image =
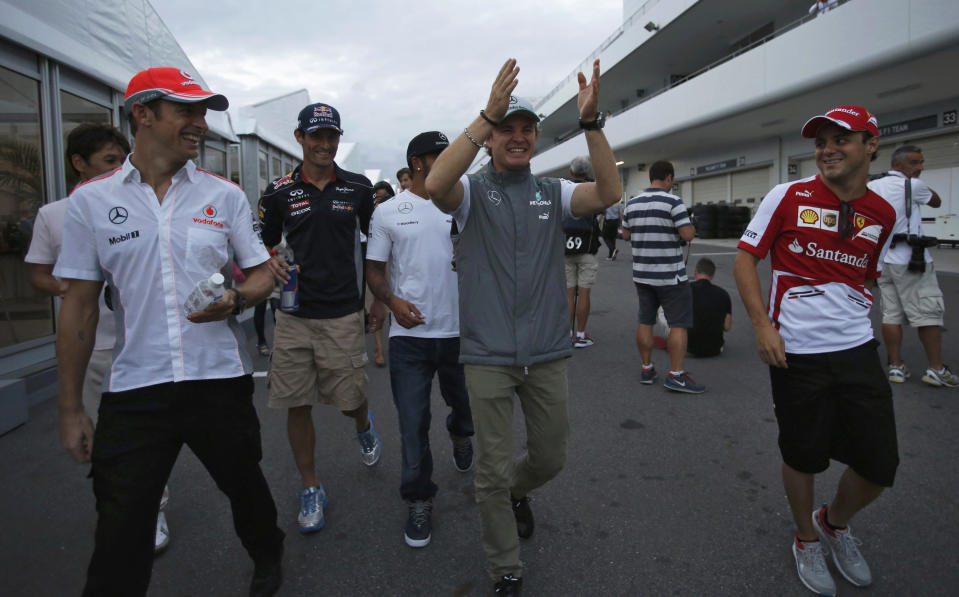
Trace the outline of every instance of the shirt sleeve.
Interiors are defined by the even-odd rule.
[[[95,229],[90,223],[86,212],[82,194],[75,191],[70,200],[64,219],[63,233],[61,249],[53,274],[60,278],[99,281],[105,279],[100,265],[96,242]]]
[[[675,206],[671,209],[671,214],[674,224],[677,229],[681,227],[691,225],[691,222],[689,218],[688,212],[682,200],[677,200]]]
[[[910,181],[912,185],[912,200],[917,203],[924,205],[928,204],[932,197],[932,191],[926,183],[920,179],[916,178],[911,178]]]
[[[30,245],[27,253],[24,259],[25,263],[38,264],[55,264],[57,260],[57,248],[54,242],[53,232],[50,228],[50,223],[47,217],[47,211],[42,207],[38,212],[34,223]]]
[[[260,236],[260,224],[250,208],[245,195],[238,189],[231,189],[231,198],[235,204],[234,214],[230,226],[230,235],[229,239],[234,251],[236,264],[243,270],[263,263],[269,259],[269,255],[265,248]]]
[[[468,219],[470,208],[470,183],[468,174],[464,174],[460,179],[463,189],[463,198],[458,208],[451,213],[457,225],[458,229],[462,232],[466,225]]]
[[[579,183],[560,178],[560,182],[562,213],[564,219],[572,217],[571,206],[572,195]]]
[[[760,259],[764,259],[781,231],[782,227],[782,219],[779,208],[789,186],[788,184],[775,186],[763,199],[755,215],[744,232],[736,248],[745,250]]]
[[[385,222],[388,218],[385,211],[389,208],[384,205],[380,205],[373,213],[369,228],[370,232],[367,247],[366,259],[381,262],[388,262],[391,253],[392,243],[390,232]]]
[[[258,210],[258,216],[260,221],[262,240],[265,245],[272,248],[280,243],[282,239],[282,233],[283,223],[282,214],[277,210],[273,195],[266,195],[272,185],[271,183],[267,188],[260,200]]]

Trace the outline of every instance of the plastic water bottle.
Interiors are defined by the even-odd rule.
[[[297,270],[295,266],[291,264],[287,271],[290,279],[281,287],[280,310],[287,312],[297,311],[299,307],[298,286],[298,281]]]
[[[221,273],[216,272],[207,279],[197,282],[184,304],[184,309],[187,314],[201,311],[224,295],[224,277]]]

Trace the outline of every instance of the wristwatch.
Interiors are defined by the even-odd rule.
[[[579,120],[579,125],[581,129],[586,130],[599,130],[604,127],[606,118],[605,113],[602,112],[598,112],[595,119],[590,121]]]
[[[246,307],[247,302],[246,297],[241,294],[236,288],[231,288],[234,294],[235,298],[235,304],[232,313],[234,315],[239,315]]]

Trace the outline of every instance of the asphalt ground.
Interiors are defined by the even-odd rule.
[[[669,393],[660,385],[639,385],[639,360],[633,340],[637,305],[626,255],[611,263],[601,258],[588,329],[598,343],[575,353],[569,363],[571,433],[566,470],[532,496],[537,525],[533,538],[522,542],[526,595],[810,595],[797,579],[790,547],[793,525],[782,487],[768,372],[756,356],[754,336],[734,287],[732,244],[695,241],[691,249],[690,271],[698,255],[709,254],[719,268],[714,282],[732,294],[734,323],[721,358],[687,360],[687,370],[709,389],[699,396]],[[385,445],[382,461],[371,470],[362,465],[351,422],[328,407],[315,408],[318,468],[330,499],[324,530],[302,537],[296,527],[298,477],[286,442],[284,414],[267,408],[264,378],[257,378],[256,400],[262,424],[263,468],[279,509],[279,524],[287,533],[282,595],[401,595],[476,596],[490,593],[470,473],[455,472],[443,422],[446,408],[434,387],[435,423],[431,432],[437,484],[432,544],[415,551],[402,542],[407,509],[398,494],[400,457],[398,433],[387,370],[369,366],[370,403]],[[905,333],[904,354],[915,377],[894,389],[901,461],[895,485],[851,523],[874,573],[874,585],[857,590],[834,572],[840,595],[956,595],[959,589],[959,526],[957,522],[959,389],[931,389],[918,380],[925,359],[913,330]],[[95,514],[88,467],[74,464],[58,444],[53,401],[34,407],[29,423],[0,438],[1,596],[79,595],[92,548]],[[170,547],[156,559],[149,596],[246,595],[252,565],[233,532],[229,504],[189,450],[184,449],[170,479],[171,499],[166,511],[172,536]],[[946,330],[959,329],[959,274],[939,274],[947,305]],[[843,465],[836,463],[817,479],[816,501],[829,501]],[[952,330],[944,334],[945,359],[959,368],[959,345]],[[669,367],[666,353],[657,350],[653,358],[660,372]],[[519,453],[524,433],[518,408],[514,423]],[[768,262],[759,266],[764,286],[769,282]],[[266,359],[256,355],[257,370],[266,370]]]

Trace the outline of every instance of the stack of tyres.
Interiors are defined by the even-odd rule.
[[[750,208],[747,206],[721,206],[722,208],[717,216],[717,238],[737,238],[741,237],[750,219]]]
[[[722,206],[701,204],[693,206],[692,210],[695,220],[696,236],[703,239],[717,238],[717,209]]]

